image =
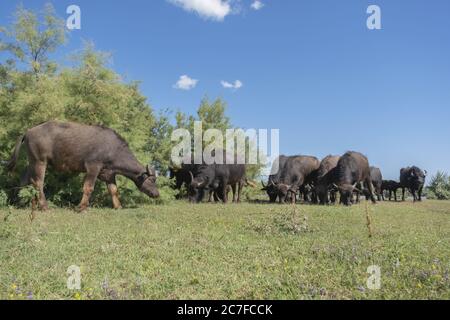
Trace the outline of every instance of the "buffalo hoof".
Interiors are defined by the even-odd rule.
[[[87,211],[87,207],[85,206],[80,206],[82,207],[78,207],[76,210],[76,212],[82,214],[80,213],[85,213]]]

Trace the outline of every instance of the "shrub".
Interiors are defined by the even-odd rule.
[[[430,185],[427,189],[427,196],[429,199],[446,200],[450,200],[450,178],[446,173],[438,171],[435,176],[434,175],[431,179]]]

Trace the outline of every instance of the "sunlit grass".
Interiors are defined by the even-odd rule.
[[[450,202],[426,201],[420,204],[406,203],[381,203],[376,206],[368,205],[373,236],[369,239],[365,203],[349,208],[337,206],[324,207],[304,205],[290,206],[245,203],[238,205],[193,205],[181,201],[168,205],[154,206],[116,211],[108,209],[92,209],[81,215],[69,210],[54,209],[47,213],[39,213],[32,223],[29,218],[29,211],[0,209],[0,298],[5,299],[401,299],[450,298]],[[67,290],[67,268],[74,264],[81,268],[81,290]],[[381,266],[381,289],[369,290],[366,283],[369,276],[366,272],[370,265]]]

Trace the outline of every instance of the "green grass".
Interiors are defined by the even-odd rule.
[[[180,201],[169,205],[153,206],[116,211],[107,209],[91,209],[85,214],[77,214],[70,210],[54,209],[47,213],[39,213],[34,221],[30,222],[28,210],[0,209],[0,299],[25,299],[29,295],[36,299],[435,299],[450,299],[450,202],[427,201],[419,204],[405,203],[381,203],[376,206],[368,206],[372,219],[373,237],[369,238],[366,224],[365,203],[348,208],[337,206],[324,207],[304,205],[290,206],[245,203],[238,205],[193,205]],[[66,289],[67,269],[71,264],[81,267],[82,287],[79,291]],[[372,291],[367,288],[367,267],[377,264],[381,269],[381,289]]]

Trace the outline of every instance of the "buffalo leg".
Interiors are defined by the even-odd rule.
[[[366,186],[369,191],[370,198],[372,202],[372,203],[376,204],[376,201],[374,193],[374,187],[370,179],[368,180],[366,180]]]
[[[245,182],[241,180],[238,184],[238,191],[237,202],[240,203],[241,193],[244,186]]]
[[[328,204],[331,202],[332,204],[336,204],[336,194],[334,190],[332,192],[331,190],[329,194],[330,196],[328,200],[328,192],[327,192],[325,200],[327,205]]]
[[[218,195],[216,195],[214,190],[210,190],[209,192],[209,196],[208,201],[209,203],[213,202],[212,199],[213,201],[213,196],[215,201],[217,196]]]
[[[358,191],[356,191],[356,204],[359,204],[360,202],[360,192]]]
[[[235,203],[237,202],[237,198],[236,200],[237,195],[236,190],[237,192],[236,188],[237,190],[237,184],[232,184],[231,186],[233,195],[233,199],[232,202]]]
[[[416,190],[412,188],[411,187],[410,191],[413,196],[413,201],[415,202],[417,201],[417,197]]]
[[[422,200],[422,195],[423,187],[420,187],[418,191],[418,201],[421,202]]]
[[[228,196],[227,187],[228,183],[227,181],[223,181],[223,184],[221,186],[221,191],[223,194],[223,203],[228,203]]]
[[[78,211],[81,212],[85,211],[89,205],[89,200],[95,186],[95,183],[101,168],[98,166],[87,166],[86,168],[87,172],[84,181],[83,192],[83,196],[81,201],[79,205]]]
[[[115,181],[113,182],[107,183],[107,187],[112,199],[113,207],[115,209],[121,209],[122,207],[119,199],[119,195],[117,186]]]
[[[393,191],[394,195],[395,202],[397,202],[397,189],[396,189]]]
[[[402,201],[405,201],[405,192],[406,190],[404,186],[402,189]]]
[[[44,211],[48,210],[48,206],[44,192],[44,183],[46,168],[46,163],[40,162],[32,164],[28,167],[28,171],[26,175],[29,178],[23,178],[28,180],[27,184],[31,183],[34,187],[38,193],[37,199],[38,199],[40,209]]]

